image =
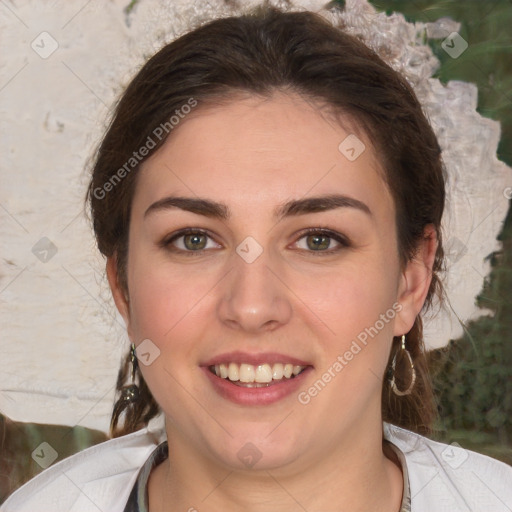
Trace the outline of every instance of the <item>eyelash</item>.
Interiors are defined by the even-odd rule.
[[[336,232],[323,228],[309,228],[299,233],[298,241],[310,235],[316,235],[325,236],[334,240],[340,244],[337,248],[317,251],[301,249],[300,250],[316,255],[314,256],[321,255],[332,254],[344,248],[350,247],[350,242],[346,237]],[[207,231],[200,229],[187,228],[179,231],[164,239],[160,245],[164,248],[172,252],[184,254],[187,256],[196,256],[201,255],[206,251],[211,249],[202,249],[195,251],[188,250],[177,248],[172,245],[173,242],[187,235],[204,235],[212,239],[213,238]]]
[[[315,251],[303,249],[305,251],[315,255],[319,255],[332,254],[350,246],[348,238],[341,234],[326,228],[309,228],[302,231],[299,235],[298,241],[305,237],[309,235],[318,235],[325,236],[334,240],[340,245],[338,247],[325,250],[321,251]]]

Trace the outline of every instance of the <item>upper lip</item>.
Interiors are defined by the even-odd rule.
[[[208,360],[200,366],[212,366],[225,363],[250,364],[255,366],[266,363],[270,364],[281,363],[285,364],[290,363],[297,366],[310,366],[310,363],[288,355],[274,352],[270,352],[250,353],[238,351],[220,354]]]

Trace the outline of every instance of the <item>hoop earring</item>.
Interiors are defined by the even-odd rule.
[[[138,367],[138,362],[135,350],[135,346],[132,342],[130,351],[131,371],[131,384],[122,388],[121,399],[124,402],[130,404],[138,400],[140,395],[140,391],[135,381],[135,377],[136,371]]]
[[[405,347],[405,335],[402,335],[401,342],[401,349],[405,354],[409,360],[411,371],[411,381],[408,388],[406,390],[402,391],[397,388],[395,381],[395,375],[396,361],[398,352],[394,355],[391,366],[392,377],[390,381],[390,386],[394,393],[398,396],[404,396],[410,394],[414,386],[416,379],[416,374],[411,354]]]

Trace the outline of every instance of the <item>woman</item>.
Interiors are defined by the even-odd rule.
[[[286,13],[263,7],[253,14],[213,21],[179,38],[152,57],[126,89],[97,155],[88,194],[99,249],[107,257],[107,273],[113,296],[134,347],[119,375],[120,396],[111,422],[114,439],[73,456],[42,473],[12,496],[1,510],[100,510],[107,511],[260,510],[498,511],[512,508],[511,468],[484,456],[427,439],[436,412],[423,349],[421,313],[440,290],[438,275],[443,259],[440,225],[444,204],[443,167],[436,138],[407,82],[360,42],[312,13]],[[146,424],[162,412],[166,428]]]

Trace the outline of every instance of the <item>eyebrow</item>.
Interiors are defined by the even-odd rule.
[[[312,213],[327,211],[339,208],[352,208],[361,211],[370,216],[372,215],[370,208],[363,202],[349,196],[337,194],[327,195],[288,201],[278,206],[274,211],[274,216],[277,220],[281,220],[286,217],[302,215]],[[153,213],[177,208],[214,219],[227,220],[232,216],[228,205],[203,198],[174,196],[170,196],[161,199],[150,205],[144,213],[144,218]]]

